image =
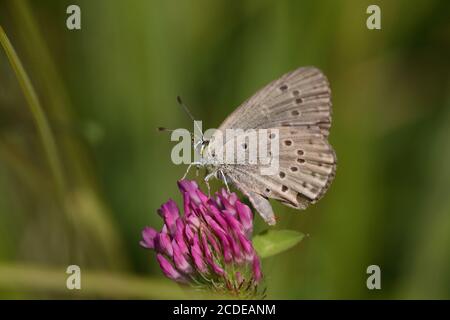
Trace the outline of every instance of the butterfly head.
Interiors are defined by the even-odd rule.
[[[210,141],[208,140],[204,140],[202,139],[200,147],[200,155],[203,157],[207,156],[206,155],[206,151]]]
[[[192,143],[195,154],[196,152],[200,157],[200,163],[205,164],[209,161],[207,161],[208,155],[208,147],[210,143],[210,140],[205,139],[202,137],[201,139],[195,140],[195,138],[192,139]]]

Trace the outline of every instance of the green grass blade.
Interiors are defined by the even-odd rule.
[[[38,133],[42,142],[49,165],[61,196],[64,195],[65,187],[66,187],[65,182],[62,165],[58,153],[56,143],[46,116],[35,90],[14,48],[1,25],[0,27],[0,42],[15,73],[28,105],[36,125]]]
[[[81,290],[69,290],[66,286],[66,282],[69,275],[64,267],[47,267],[35,265],[12,264],[8,263],[0,264],[0,292],[6,289],[11,292],[41,292],[45,293],[52,292],[59,295],[63,294],[69,297],[80,299],[92,298],[137,299],[220,299],[227,298],[210,292],[202,292],[196,291],[187,287],[182,287],[175,283],[167,279],[145,277],[120,273],[115,273],[104,271],[97,271],[81,269],[80,277],[81,283]]]

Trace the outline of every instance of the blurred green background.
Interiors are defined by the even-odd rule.
[[[333,124],[330,137],[339,159],[336,179],[326,197],[303,213],[274,203],[279,219],[278,228],[291,228],[310,234],[299,246],[263,262],[268,298],[307,299],[361,299],[450,298],[450,10],[449,1],[417,0],[226,1],[64,0],[0,0],[0,20],[36,90],[55,145],[46,143],[38,131],[39,115],[29,107],[4,50],[0,49],[0,298],[181,298],[192,297],[163,277],[152,254],[139,247],[140,232],[144,225],[162,226],[155,210],[171,196],[180,203],[176,182],[187,168],[170,162],[171,143],[169,136],[154,129],[159,126],[192,128],[192,124],[176,103],[175,97],[180,94],[206,127],[217,127],[234,108],[268,82],[299,66],[313,65],[322,69],[330,80],[333,96]],[[72,263],[82,268],[82,290],[75,292],[65,289],[65,268]],[[366,287],[366,268],[373,263],[382,267],[382,290],[369,291]],[[79,4],[82,14],[80,32],[66,29],[66,7],[71,4]],[[382,31],[366,29],[366,9],[371,3],[381,6]],[[263,222],[257,217],[257,230],[265,229]]]

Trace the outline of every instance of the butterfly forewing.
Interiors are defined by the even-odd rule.
[[[272,82],[260,90],[253,96],[236,109],[222,124],[219,129],[237,128],[244,129],[271,128],[277,127],[307,125],[316,125],[330,128],[327,124],[331,123],[331,93],[329,87],[328,81],[321,71],[313,67],[303,67],[284,75],[280,78]]]

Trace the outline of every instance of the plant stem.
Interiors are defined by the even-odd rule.
[[[66,294],[75,298],[104,298],[127,299],[133,298],[142,299],[191,299],[202,298],[210,299],[216,297],[209,292],[207,297],[205,293],[196,292],[190,289],[184,289],[178,285],[166,279],[157,279],[146,277],[133,276],[115,273],[100,271],[92,271],[81,269],[80,275],[81,285],[81,290],[69,290],[66,285],[66,281],[70,274],[66,274],[66,268],[62,267],[52,267],[34,266],[19,264],[0,264],[0,291],[5,291],[5,289],[19,293],[30,293],[34,292]]]
[[[41,105],[35,90],[15,50],[0,24],[0,42],[5,51],[9,61],[15,73],[28,105],[36,125],[39,136],[43,145],[50,168],[61,197],[65,194],[66,186],[61,162],[57,150],[57,146],[48,121],[44,111]]]

